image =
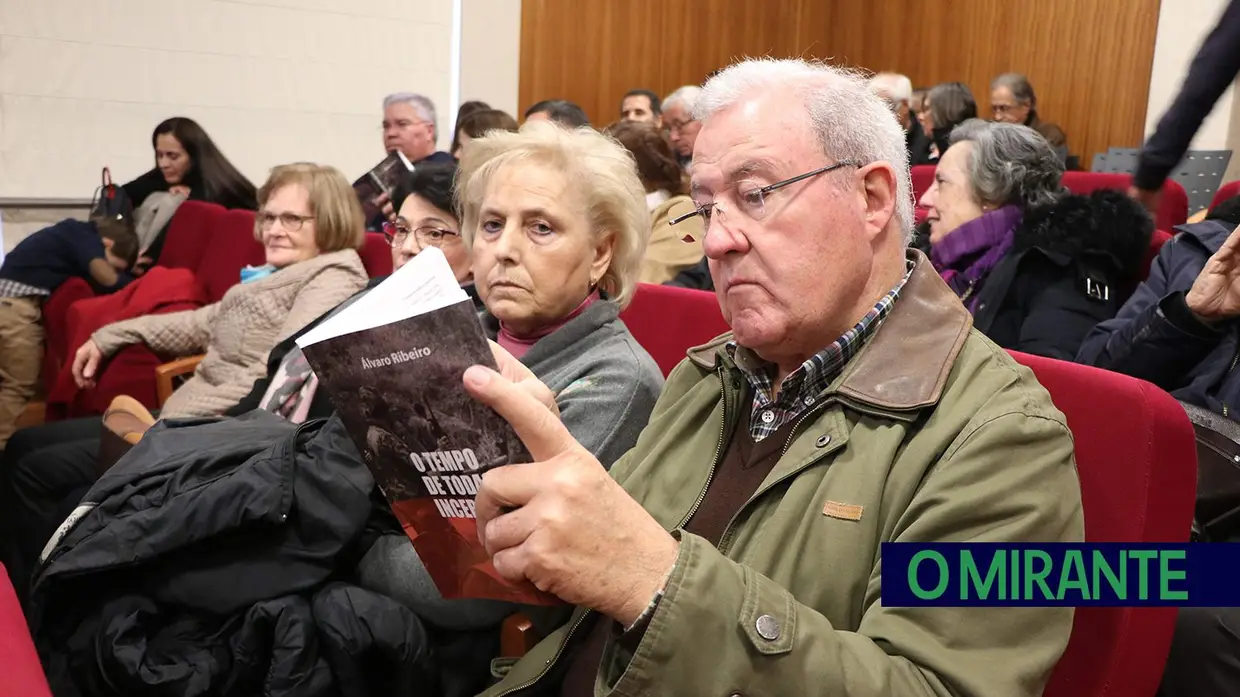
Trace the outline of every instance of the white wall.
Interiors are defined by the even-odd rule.
[[[522,0],[462,0],[462,45],[460,69],[461,101],[481,100],[520,119],[518,108],[519,67]]]
[[[394,91],[423,91],[439,105],[440,139],[447,146],[455,114],[449,110],[453,0],[0,0],[0,198],[90,198],[104,164],[121,180],[128,180],[154,166],[149,134],[158,122],[172,115],[190,116],[201,123],[225,154],[258,186],[273,165],[300,160],[330,163],[355,178],[381,157],[381,97]]]
[[[1194,56],[1215,24],[1229,0],[1165,0],[1161,3],[1146,119],[1146,136],[1152,133],[1161,117],[1179,92]],[[1195,149],[1227,149],[1234,92],[1234,86],[1217,102],[1214,110],[1198,131],[1191,147]]]

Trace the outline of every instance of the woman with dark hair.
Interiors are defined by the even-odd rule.
[[[918,118],[926,134],[931,137],[932,142],[929,156],[926,162],[917,162],[912,164],[924,164],[936,162],[946,152],[953,129],[958,125],[977,116],[976,102],[968,86],[961,82],[939,83],[926,94],[923,110],[919,113]]]
[[[122,186],[136,210],[153,194],[166,193],[178,195],[184,199],[204,201],[235,209],[257,210],[257,189],[220,151],[199,124],[187,117],[174,117],[161,122],[152,133],[152,146],[155,152],[156,168]],[[161,254],[167,228],[166,222],[161,230],[152,233],[134,269],[139,274],[157,262]]]
[[[159,124],[152,133],[152,146],[155,152],[156,167],[123,187],[136,208],[151,194],[164,191],[184,194],[186,198],[216,203],[225,207],[250,210],[257,210],[257,191],[254,185],[223,155],[200,125],[187,117],[173,117]]]
[[[452,153],[455,158],[460,159],[462,148],[470,141],[482,137],[491,130],[517,131],[519,127],[517,121],[512,116],[501,110],[488,109],[473,112],[458,121],[457,130],[455,134]]]
[[[455,121],[454,130],[454,138],[450,152],[455,155],[458,151],[461,144],[457,138],[462,125],[469,116],[478,112],[487,111],[491,111],[492,107],[488,103],[477,100],[472,100],[462,103],[458,109]]]
[[[635,160],[639,177],[646,192],[646,201],[652,217],[651,235],[643,262],[640,282],[659,284],[673,279],[681,271],[698,263],[703,257],[701,244],[686,244],[684,238],[701,239],[702,220],[698,215],[684,221],[674,228],[669,224],[674,212],[683,213],[693,210],[692,200],[688,197],[684,174],[672,149],[661,129],[650,123],[631,121],[621,121],[607,128],[607,133],[628,150]]]

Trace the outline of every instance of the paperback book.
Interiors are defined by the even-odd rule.
[[[413,171],[414,166],[401,151],[392,151],[379,163],[354,183],[354,189],[363,208],[365,220],[370,221],[382,213],[379,197],[383,195],[390,197],[404,175]]]
[[[297,340],[301,348],[416,551],[444,598],[484,598],[528,604],[554,604],[559,601],[528,584],[512,584],[497,574],[477,536],[475,497],[484,473],[493,468],[530,461],[529,454],[508,423],[493,410],[469,396],[462,384],[463,373],[472,365],[497,366],[472,301],[456,281],[447,260],[438,248],[428,248],[360,299]]]

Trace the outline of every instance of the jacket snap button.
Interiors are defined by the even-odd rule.
[[[830,443],[831,437],[828,435],[823,435],[816,439],[815,444],[818,448],[822,448],[826,446]]]
[[[769,641],[773,641],[779,638],[780,634],[780,627],[778,621],[773,617],[769,615],[761,615],[756,622],[756,628],[759,635],[763,638]]]

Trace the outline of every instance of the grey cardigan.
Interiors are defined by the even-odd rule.
[[[655,405],[664,381],[661,371],[646,351],[638,344],[618,316],[617,304],[606,300],[593,302],[583,313],[535,344],[520,360],[555,393],[562,420],[574,437],[608,468],[634,446]],[[386,535],[374,544],[358,566],[361,585],[394,598],[415,611],[423,620],[447,629],[468,630],[494,626],[519,608],[506,602],[480,600],[443,600],[405,535]],[[494,340],[499,330],[498,321],[485,310],[480,317],[487,335]]]

